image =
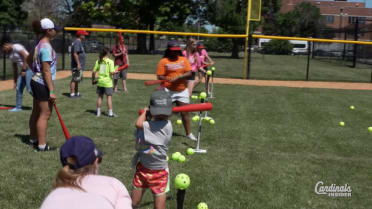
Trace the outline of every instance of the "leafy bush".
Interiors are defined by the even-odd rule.
[[[272,40],[270,41],[264,45],[262,50],[264,54],[272,54],[285,55],[292,54],[292,51],[293,47],[288,40]]]
[[[232,43],[231,39],[221,38],[209,38],[205,40],[204,43],[208,51],[221,52],[231,52],[232,50]]]

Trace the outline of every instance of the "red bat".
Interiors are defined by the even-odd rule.
[[[128,68],[128,66],[130,65],[126,64],[121,66],[115,71],[119,71],[119,72],[123,70]]]
[[[54,107],[58,117],[60,123],[64,134],[67,141],[70,137],[70,135],[65,125],[61,115],[60,114],[57,108],[56,103],[54,103]]]
[[[173,107],[172,110],[174,112],[192,112],[207,111],[212,110],[213,106],[212,103],[207,102],[207,103],[194,104],[190,104],[176,107]]]
[[[147,86],[159,84],[161,84],[165,82],[165,80],[147,80],[149,81],[145,81],[144,84]]]
[[[207,102],[207,103],[194,104],[190,104],[182,106],[174,107],[172,108],[172,112],[194,112],[207,111],[212,110],[213,106],[212,103]],[[139,116],[140,115],[145,111],[142,109],[140,109],[138,112]]]
[[[0,110],[8,110],[13,108],[15,108],[10,106],[8,107],[2,106],[1,105]]]

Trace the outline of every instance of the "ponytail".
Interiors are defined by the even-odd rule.
[[[40,20],[36,20],[32,22],[32,29],[34,33],[38,36],[44,33],[43,29],[42,29]]]
[[[105,47],[100,51],[99,56],[99,63],[100,65],[103,61],[103,58],[109,54],[110,50],[108,47]]]
[[[95,174],[97,169],[96,165],[94,164],[88,165],[78,169],[73,169],[76,165],[76,161],[74,157],[68,157],[67,159],[68,165],[65,166],[58,171],[56,178],[53,183],[53,189],[55,189],[61,187],[66,187],[78,189],[82,191],[86,191],[80,186],[82,180],[84,176],[91,174]]]

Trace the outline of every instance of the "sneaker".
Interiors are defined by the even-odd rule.
[[[115,114],[110,115],[109,113],[108,117],[117,117],[117,115]]]
[[[17,107],[14,108],[9,110],[9,112],[19,112],[23,110],[20,108],[15,108]]]
[[[56,147],[51,147],[47,144],[45,148],[43,149],[39,149],[39,148],[37,145],[36,151],[38,152],[53,151],[57,149]]]
[[[22,140],[25,144],[29,145],[36,149],[38,145],[38,141],[35,141],[35,142],[30,139],[28,140],[24,139],[26,140]]]
[[[32,141],[30,138],[29,142],[29,146],[30,145],[35,148],[39,147],[38,146],[38,141]]]
[[[191,133],[185,137],[187,137],[187,138],[193,141],[197,141],[197,138]]]
[[[79,93],[75,94],[76,99],[77,98],[80,98],[82,95]]]

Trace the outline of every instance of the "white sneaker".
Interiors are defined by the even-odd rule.
[[[197,141],[197,138],[191,133],[185,137],[187,137],[187,138],[193,141]]]
[[[108,117],[117,117],[117,115],[113,113],[114,114],[109,115],[111,114],[108,114]]]

